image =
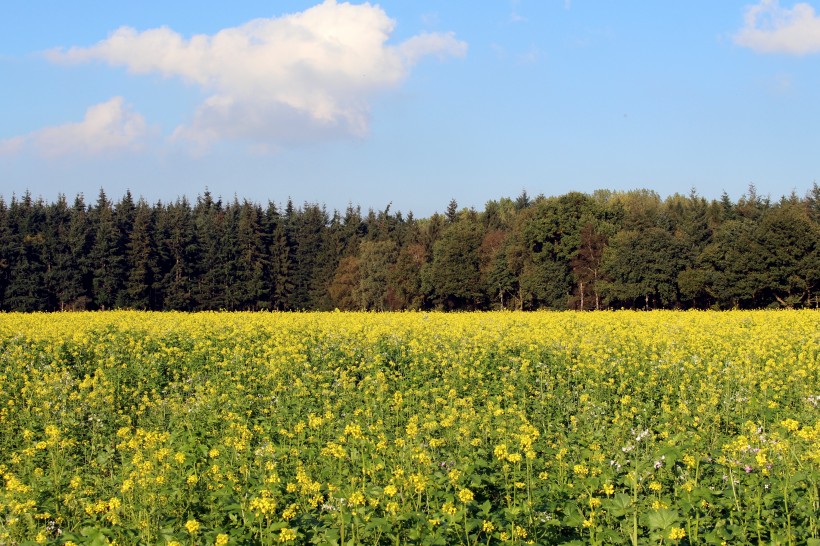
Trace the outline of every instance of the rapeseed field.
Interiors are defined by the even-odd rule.
[[[440,313],[211,313],[191,314],[127,312],[0,315],[0,544],[238,545],[243,544],[820,544],[820,313],[809,311],[756,311],[752,312]]]

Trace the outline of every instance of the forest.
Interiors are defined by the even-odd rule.
[[[726,195],[711,201],[693,192],[662,198],[652,190],[574,192],[555,197],[521,195],[487,202],[483,211],[459,207],[454,198],[443,213],[420,219],[390,209],[366,211],[351,205],[342,213],[314,203],[278,205],[215,197],[207,190],[193,202],[185,198],[152,204],[128,192],[115,203],[102,189],[93,205],[78,194],[71,203],[64,195],[51,204],[27,194],[0,200],[0,310],[29,312],[99,309],[184,310],[338,310],[651,309],[815,308],[820,306],[820,189],[816,182],[803,197],[793,193],[775,200],[758,194],[753,185],[736,203]]]

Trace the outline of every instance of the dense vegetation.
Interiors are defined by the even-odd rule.
[[[124,308],[148,310],[311,310],[484,309],[715,308],[818,307],[820,301],[820,190],[816,183],[804,198],[793,194],[774,202],[757,194],[753,187],[735,203],[727,197],[710,201],[693,193],[662,199],[652,191],[576,193],[532,199],[526,195],[487,202],[484,211],[460,210],[454,199],[445,212],[423,220],[386,210],[364,213],[351,206],[342,214],[308,203],[298,207],[214,199],[208,191],[192,204],[186,200],[150,205],[128,193],[115,204],[101,191],[95,204],[89,206],[81,196],[46,204],[28,194],[0,203],[0,309],[21,311]]]
[[[496,313],[142,313],[0,314],[0,543],[12,545],[184,545],[359,544],[402,545],[647,544],[820,544],[820,315],[812,310],[720,312]]]

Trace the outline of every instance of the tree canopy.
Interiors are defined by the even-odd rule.
[[[753,186],[735,203],[725,195],[711,202],[693,192],[664,199],[650,190],[578,192],[552,197],[526,195],[489,201],[482,211],[459,207],[453,198],[444,213],[421,219],[389,209],[365,213],[353,205],[341,214],[314,203],[265,206],[236,198],[226,202],[207,191],[192,203],[185,199],[152,205],[128,192],[115,202],[102,190],[91,205],[81,195],[48,203],[29,194],[0,201],[0,311],[42,311],[125,308],[153,310],[365,310],[604,309],[816,307],[820,305],[820,193],[816,182],[804,197],[784,196],[778,201],[758,195]]]

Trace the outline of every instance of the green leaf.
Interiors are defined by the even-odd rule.
[[[647,516],[648,524],[651,529],[656,529],[665,530],[669,528],[678,521],[679,517],[676,511],[665,509],[651,511]]]
[[[109,539],[105,536],[101,530],[87,527],[87,528],[82,529],[81,534],[82,536],[86,537],[85,545],[89,546],[105,546],[109,545]]]
[[[613,498],[604,500],[602,504],[607,511],[612,515],[616,517],[621,517],[627,514],[632,504],[632,500],[628,495],[621,493],[616,493]]]

